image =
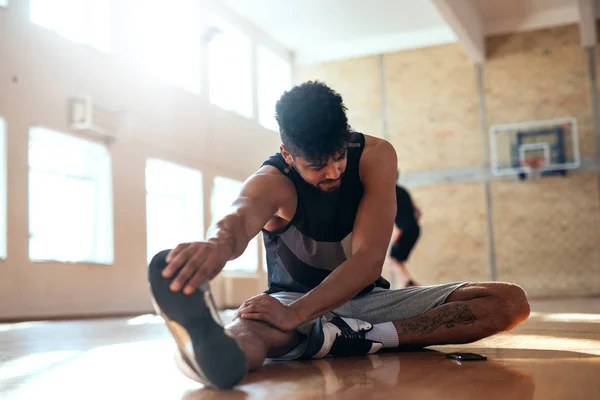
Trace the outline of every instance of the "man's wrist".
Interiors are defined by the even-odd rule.
[[[235,247],[235,242],[232,238],[220,237],[212,237],[207,240],[208,243],[212,243],[213,245],[217,246],[218,250],[219,258],[226,262],[230,261],[234,253]]]
[[[293,316],[296,320],[297,325],[299,326],[307,322],[311,319],[310,314],[299,300],[300,299],[288,305],[288,308],[291,312]]]

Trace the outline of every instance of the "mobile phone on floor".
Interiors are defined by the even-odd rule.
[[[487,357],[484,355],[473,353],[464,352],[466,353],[456,352],[454,352],[456,353],[450,353],[446,354],[446,357],[452,359],[460,361],[468,361],[487,360]]]

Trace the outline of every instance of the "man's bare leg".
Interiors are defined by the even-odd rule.
[[[529,304],[525,293],[519,286],[506,283],[489,282],[468,284],[457,289],[449,296],[444,304],[431,310],[416,318],[401,320],[393,322],[399,336],[399,347],[408,346],[424,346],[446,344],[459,344],[472,342],[515,327],[527,319],[530,312]]]

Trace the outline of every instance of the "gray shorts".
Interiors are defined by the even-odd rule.
[[[451,283],[429,286],[410,287],[396,290],[377,288],[366,294],[354,298],[324,316],[327,321],[335,316],[354,318],[374,324],[414,318],[444,303],[449,295],[455,290],[469,282],[455,282]],[[305,294],[290,292],[278,292],[270,295],[286,305],[292,303]],[[285,355],[276,359],[280,360],[289,360],[299,358],[306,348],[307,340],[304,340],[300,345]],[[299,332],[305,335],[309,333],[315,321],[311,321],[297,328]]]

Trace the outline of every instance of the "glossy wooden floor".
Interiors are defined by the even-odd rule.
[[[579,300],[534,302],[531,319],[512,332],[495,336],[467,346],[439,346],[420,352],[386,353],[368,357],[299,362],[269,363],[260,371],[249,376],[237,390],[226,392],[206,389],[180,375],[174,366],[172,357],[174,346],[161,320],[151,315],[128,319],[92,320],[72,322],[29,322],[14,324],[0,324],[0,398],[4,400],[69,399],[287,399],[294,398],[387,399],[391,398],[440,399],[600,399],[600,298]],[[488,355],[489,361],[459,363],[445,358],[444,353],[462,349]]]

